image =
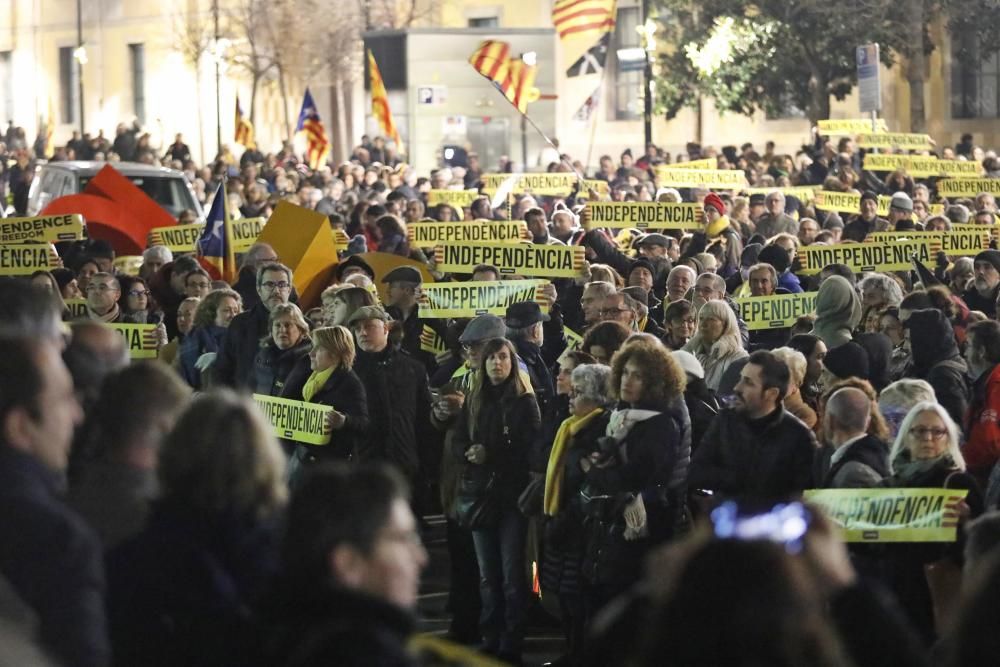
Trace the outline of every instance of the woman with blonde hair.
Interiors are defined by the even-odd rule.
[[[317,328],[312,333],[312,346],[307,356],[301,358],[288,376],[280,397],[335,407],[327,418],[327,428],[331,433],[330,443],[325,445],[295,444],[290,464],[289,481],[293,486],[300,473],[300,467],[331,459],[346,460],[356,455],[357,438],[368,429],[369,421],[365,389],[360,379],[352,369],[356,354],[353,335],[343,326]],[[292,443],[286,443],[286,449],[292,449]]]
[[[801,388],[805,379],[807,367],[806,357],[800,352],[789,347],[779,347],[772,351],[778,358],[785,362],[789,369],[790,373],[788,389],[783,401],[785,409],[804,423],[811,429],[815,428],[817,421],[816,412],[802,399]]]
[[[108,618],[116,662],[133,665],[251,664],[255,626],[249,612],[277,569],[278,523],[288,494],[284,482],[285,460],[271,427],[252,400],[224,389],[200,395],[188,406],[162,444],[159,461],[160,496],[142,533],[108,554]]]
[[[725,301],[713,300],[704,304],[698,312],[698,327],[696,333],[683,349],[695,355],[705,371],[705,381],[709,388],[717,392],[723,377],[730,366],[735,362],[749,356],[743,347],[737,320],[734,312]]]
[[[254,392],[273,396],[279,395],[287,377],[300,359],[307,355],[311,346],[309,325],[299,307],[291,303],[277,305],[270,313],[268,329],[270,334],[263,339],[254,361]]]

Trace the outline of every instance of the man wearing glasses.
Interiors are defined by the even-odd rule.
[[[91,279],[86,289],[87,315],[89,319],[106,323],[114,323],[121,321],[121,312],[118,303],[121,296],[120,284],[116,278],[109,273],[100,272],[94,275]]]
[[[256,283],[260,302],[233,319],[226,334],[214,368],[215,378],[220,384],[240,390],[249,390],[253,383],[254,360],[261,339],[267,335],[270,312],[277,307],[288,303],[291,295],[293,275],[291,269],[279,263],[267,263],[258,268]]]

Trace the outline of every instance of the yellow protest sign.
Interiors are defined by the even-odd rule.
[[[87,317],[87,303],[86,299],[80,298],[75,299],[65,299],[64,302],[68,310],[68,320],[71,321]]]
[[[894,271],[911,269],[913,257],[924,263],[931,261],[934,253],[931,239],[908,239],[889,244],[881,245],[865,243],[844,243],[829,245],[813,245],[800,248],[798,254],[801,270],[796,273],[807,275],[819,273],[824,266],[835,263],[845,264],[856,273],[879,271]]]
[[[499,281],[426,284],[422,286],[419,300],[421,317],[436,318],[447,318],[451,317],[468,318],[487,313],[503,316],[508,306],[515,303],[530,301],[538,303],[543,312],[548,312],[549,306],[548,301],[542,297],[541,287],[549,282],[544,280],[505,280]]]
[[[549,245],[527,243],[513,244],[495,243],[497,244],[455,245],[438,246],[435,250],[436,269],[447,272],[471,274],[476,266],[483,264],[495,265],[502,274],[511,274],[540,277],[577,277],[585,263],[585,249],[581,246]]]
[[[563,328],[565,337],[567,342],[567,349],[572,350],[580,349],[583,341],[583,336],[569,328],[564,326]]]
[[[205,224],[200,223],[152,228],[147,237],[147,246],[162,245],[174,252],[194,252],[196,242],[204,231]],[[266,222],[263,217],[245,218],[232,221],[232,234],[234,251],[238,253],[244,252],[255,243]]]
[[[330,433],[327,429],[327,416],[334,408],[329,406],[254,393],[253,398],[273,428],[277,437],[314,445],[325,445],[330,443]]]
[[[83,238],[83,229],[84,225],[83,216],[78,214],[66,214],[31,217],[22,217],[0,218],[0,244],[18,244],[31,241],[41,241],[48,242],[69,241]]]
[[[446,342],[433,328],[425,324],[422,328],[420,339],[420,347],[422,351],[428,352],[436,355],[447,351],[448,349]]]
[[[331,230],[335,247],[338,252],[344,251],[347,249],[350,239],[345,230],[339,228],[335,228]]]
[[[703,186],[715,189],[739,189],[747,186],[745,173],[741,170],[728,170],[692,169],[672,167],[667,164],[654,168],[658,187],[683,187],[687,188]]]
[[[707,158],[702,159],[676,163],[667,166],[677,169],[692,169],[713,170],[717,170],[718,162],[716,158]]]
[[[453,190],[433,189],[428,192],[428,206],[434,206],[443,203],[458,207],[469,207],[471,204],[479,195],[478,191],[474,189],[468,190]]]
[[[0,276],[29,275],[38,270],[49,270],[61,266],[61,261],[53,246],[49,243],[38,243],[34,244],[14,245],[0,245]]]
[[[632,228],[644,229],[648,228],[693,230],[700,229],[703,225],[703,206],[699,203],[622,202],[602,202],[586,202],[586,210],[589,215],[584,217],[588,227],[601,227],[625,229]]]
[[[800,316],[809,314],[815,311],[816,292],[801,293],[756,297],[743,297],[734,299],[749,330],[758,330],[790,327]]]
[[[497,222],[482,220],[469,222],[454,222],[412,223],[407,226],[407,232],[410,243],[421,248],[443,245],[460,245],[490,243],[519,243],[533,238],[524,221],[503,221]]]
[[[942,196],[948,197],[952,196],[973,197],[981,193],[988,193],[996,195],[1000,195],[1000,179],[990,178],[961,178],[957,179],[943,179],[937,183],[938,193]]]
[[[158,356],[156,329],[158,325],[152,324],[139,324],[113,323],[108,325],[121,335],[127,347],[131,359],[152,359]]]
[[[984,250],[988,250],[991,237],[990,228],[980,226],[976,229],[953,230],[948,232],[930,231],[895,231],[870,233],[866,238],[866,242],[884,243],[897,242],[903,239],[926,239],[931,241],[932,251],[936,252],[942,250],[950,256],[973,256]]]
[[[932,149],[933,144],[929,135],[916,133],[892,133],[886,132],[872,133],[857,134],[857,144],[864,148],[879,148],[883,149],[896,148],[915,150]]]
[[[806,500],[822,508],[829,518],[841,527],[846,542],[955,542],[959,516],[958,505],[969,493],[964,489],[918,488],[866,488],[862,489],[820,489],[806,490],[804,496]]]
[[[808,202],[814,200],[819,186],[791,186],[789,187],[754,187],[745,189],[748,195],[760,194],[765,195],[773,191],[778,191],[782,193],[786,196],[794,196],[803,201]]]
[[[941,215],[945,215],[945,208],[944,204],[939,204],[935,203],[928,206],[928,211],[931,216]]]
[[[902,155],[868,154],[864,157],[864,169],[870,171],[894,171],[898,169],[905,169],[910,176],[917,178],[927,178],[941,176],[979,176],[980,168],[977,162],[954,160],[940,160],[933,157]]]
[[[131,276],[136,276],[144,261],[142,255],[120,255],[115,258],[113,262],[114,268],[120,273]]]
[[[860,133],[868,133],[873,132],[872,120],[868,119],[827,119],[817,121],[817,127],[821,134],[828,135],[852,135]],[[885,119],[880,118],[876,120],[876,127],[874,131],[879,132],[887,132],[888,128]]]
[[[820,190],[816,193],[815,206],[821,210],[851,213],[860,213],[861,194]],[[884,195],[878,195],[877,214],[883,216],[887,215],[890,207],[891,197]]]
[[[525,173],[521,174],[484,174],[481,178],[483,192],[491,194],[496,193],[506,181],[513,181],[512,194],[531,194],[543,196],[567,196],[572,192],[578,181],[576,174],[572,173]],[[607,195],[609,191],[608,181],[585,179],[578,190],[583,194],[592,189],[603,195]]]

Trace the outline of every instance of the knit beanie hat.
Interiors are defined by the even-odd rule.
[[[813,332],[831,349],[838,347],[852,340],[852,332],[861,320],[862,308],[858,294],[847,280],[839,276],[831,276],[824,281],[817,294],[815,307],[817,316]]]
[[[983,262],[987,262],[1000,272],[1000,251],[991,249],[992,250],[985,250],[976,255],[974,259],[974,263]]]
[[[787,250],[777,245],[772,244],[765,247],[759,252],[758,262],[772,265],[779,276],[783,273],[790,267],[790,261]]]
[[[716,194],[711,192],[703,199],[703,207],[706,208],[712,207],[716,209],[720,215],[726,215],[726,210],[725,205],[722,199]]]
[[[824,367],[837,378],[844,379],[851,377],[857,377],[863,379],[868,379],[870,372],[869,358],[864,348],[850,340],[849,342],[829,351],[823,361]]]
[[[750,267],[757,263],[762,249],[763,249],[763,245],[758,243],[749,243],[743,250],[741,254],[740,263],[742,267]]]
[[[878,203],[878,197],[875,192],[870,190],[865,190],[861,196],[860,201],[863,202],[866,200],[872,200]]]

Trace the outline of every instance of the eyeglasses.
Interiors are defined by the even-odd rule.
[[[921,440],[926,439],[939,440],[945,437],[948,433],[947,429],[920,427],[913,427],[908,432],[916,438]]]
[[[142,291],[138,290],[130,290],[128,293],[129,296],[136,297],[149,297],[151,294],[151,292],[147,290]]]
[[[101,292],[116,291],[119,289],[112,285],[100,283],[95,284],[91,284],[86,287],[86,292],[90,293],[97,292]]]
[[[283,281],[278,282],[270,281],[266,281],[261,284],[261,286],[268,290],[272,291],[276,290],[285,291],[291,289],[291,284],[287,282]]]

